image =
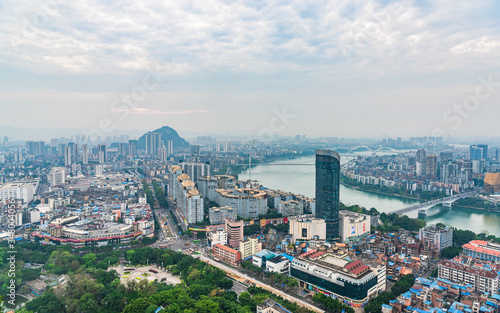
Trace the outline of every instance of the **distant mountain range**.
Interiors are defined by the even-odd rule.
[[[188,148],[191,146],[190,145],[186,140],[179,136],[177,132],[172,128],[167,126],[164,126],[160,128],[153,131],[154,132],[159,132],[161,135],[161,139],[165,144],[169,140],[173,142],[173,146],[174,150],[181,148]],[[146,149],[146,133],[139,138],[138,143],[138,149]]]

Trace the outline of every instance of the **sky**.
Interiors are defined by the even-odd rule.
[[[432,136],[500,135],[500,2],[475,0],[395,1],[323,1],[319,0],[299,1],[181,1],[136,1],[2,0],[0,7],[0,127],[81,129],[83,134],[110,136],[120,130],[152,130],[168,124],[180,133],[259,136],[263,138],[301,134],[314,137]]]

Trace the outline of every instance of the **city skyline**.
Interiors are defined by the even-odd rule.
[[[282,137],[303,134],[314,137],[427,136],[439,134],[455,136],[498,133],[496,117],[500,115],[500,107],[494,105],[499,99],[498,51],[500,44],[496,15],[500,5],[494,1],[417,3],[406,1],[380,1],[301,4],[224,3],[215,1],[203,6],[154,2],[144,5],[129,2],[118,5],[99,3],[83,4],[58,2],[54,6],[46,7],[7,1],[0,8],[4,16],[0,27],[6,34],[0,48],[2,86],[0,90],[2,118],[0,127],[57,127],[90,130],[107,126],[111,135],[118,129],[148,131],[167,125],[184,132],[258,136],[265,128]],[[135,101],[130,102],[130,93],[135,93]]]

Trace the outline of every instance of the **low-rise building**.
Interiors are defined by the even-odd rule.
[[[275,273],[284,274],[288,275],[290,268],[290,260],[283,256],[279,255],[274,257],[267,260],[266,265],[266,271],[269,272]]]
[[[213,248],[213,252],[214,256],[220,260],[233,265],[237,265],[241,260],[241,252],[226,246],[224,246],[220,244],[216,244]]]

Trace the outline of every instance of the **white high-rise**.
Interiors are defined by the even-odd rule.
[[[61,167],[56,167],[52,168],[48,175],[47,179],[51,187],[56,186],[63,185],[65,182],[65,168]]]

